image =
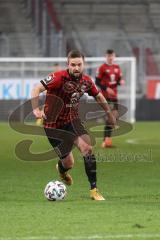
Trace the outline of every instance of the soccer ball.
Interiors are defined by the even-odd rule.
[[[50,181],[46,186],[44,190],[44,194],[47,199],[53,201],[59,200],[63,200],[65,197],[67,193],[66,189],[66,185],[65,187],[64,183],[61,182],[56,180],[57,181]]]

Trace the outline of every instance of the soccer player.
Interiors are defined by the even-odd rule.
[[[101,92],[110,105],[110,108],[112,105],[112,112],[115,118],[118,119],[118,108],[117,87],[124,84],[124,80],[122,78],[122,72],[119,65],[118,65],[114,63],[116,55],[114,51],[110,49],[106,51],[106,63],[103,64],[98,68],[96,76],[96,85],[100,88]],[[104,128],[104,139],[102,145],[102,147],[111,147],[112,145],[112,140],[111,136],[112,132],[112,125],[111,127],[108,121],[106,121],[106,124]]]
[[[79,149],[83,156],[86,174],[88,178],[91,187],[90,196],[93,200],[105,200],[104,198],[97,189],[96,168],[96,161],[95,156],[93,153],[90,138],[78,115],[78,104],[81,96],[85,93],[87,93],[95,98],[96,100],[105,111],[109,122],[114,125],[115,121],[114,117],[107,102],[89,76],[84,74],[84,55],[76,49],[68,53],[67,69],[52,73],[32,90],[32,102],[33,112],[36,118],[44,117],[44,128],[49,141],[59,157],[59,161],[56,167],[59,173],[61,179],[65,184],[70,185],[74,182],[71,176],[68,172],[74,165],[74,159],[72,153],[72,148],[74,144]],[[39,94],[47,89],[47,91],[44,112],[40,110],[38,106]]]

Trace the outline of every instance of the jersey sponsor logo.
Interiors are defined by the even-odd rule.
[[[84,92],[83,93],[88,91],[91,87],[91,84],[92,83],[83,81],[82,83],[78,83],[73,81],[66,81],[63,87],[63,90],[68,93],[80,92]]]
[[[112,83],[115,82],[115,74],[111,74],[110,77],[110,79]]]
[[[75,92],[77,89],[77,83],[72,81],[66,81],[64,85],[63,84],[63,88],[64,92],[71,93]]]
[[[74,108],[75,107],[79,104],[78,103],[80,98],[83,94],[82,94],[78,92],[74,92],[71,97],[70,101]]]
[[[90,89],[91,85],[91,83],[90,82],[86,82],[84,81],[80,83],[79,83],[72,81],[66,81],[66,82],[63,87],[63,89],[66,93],[71,94],[70,99],[70,104],[67,105],[67,107],[77,107],[77,106],[79,102],[80,97],[86,92]]]

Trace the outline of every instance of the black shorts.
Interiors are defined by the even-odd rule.
[[[112,111],[113,110],[117,110],[118,112],[118,100],[116,99],[106,99]]]
[[[83,125],[80,119],[76,119],[71,122],[65,125],[60,128],[44,128],[47,137],[50,143],[58,155],[61,159],[66,157],[71,151],[73,147],[75,139],[78,137],[88,133],[84,126]]]

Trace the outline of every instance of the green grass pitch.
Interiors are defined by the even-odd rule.
[[[67,187],[68,193],[66,200],[58,202],[50,202],[45,199],[43,193],[44,187],[50,180],[58,178],[55,168],[56,160],[40,162],[31,162],[23,161],[17,158],[14,151],[16,144],[23,139],[34,139],[32,151],[36,152],[50,149],[48,141],[43,137],[25,135],[18,133],[13,130],[5,123],[0,124],[1,133],[0,136],[1,147],[0,156],[0,240],[31,240],[92,239],[140,239],[160,239],[160,129],[160,122],[141,122],[135,124],[133,129],[130,133],[114,138],[113,141],[116,147],[111,149],[103,149],[100,147],[102,139],[97,139],[97,143],[94,150],[98,160],[98,186],[107,201],[97,202],[90,200],[89,195],[89,186],[84,171],[83,160],[78,150],[74,149],[75,167],[71,172],[74,180],[73,186]]]

